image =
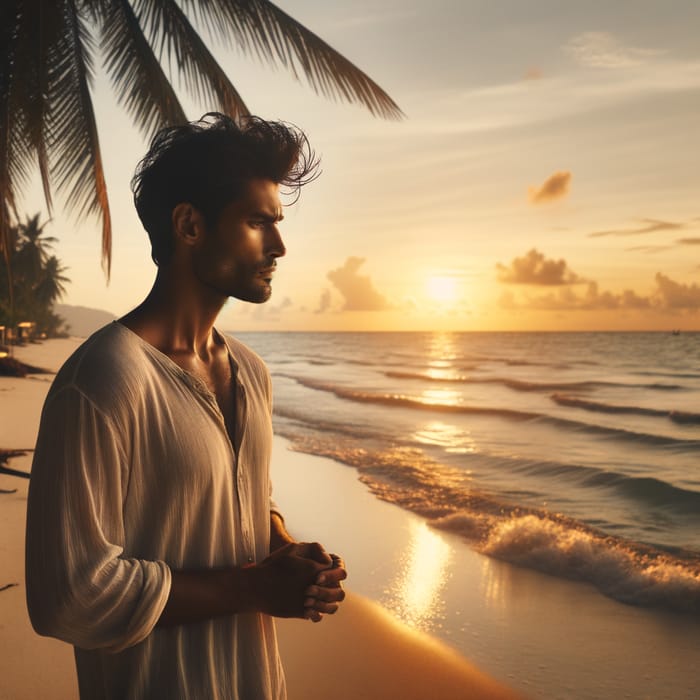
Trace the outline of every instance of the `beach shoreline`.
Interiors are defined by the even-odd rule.
[[[408,700],[432,696],[450,700],[464,697],[487,698],[515,697],[514,693],[490,678],[443,643],[394,619],[377,604],[354,592],[351,583],[349,599],[336,618],[329,618],[318,625],[296,620],[279,620],[280,647],[289,683],[290,700],[312,700],[332,694],[336,698],[379,698],[402,697]],[[0,592],[0,646],[4,651],[0,656],[0,700],[29,700],[35,698],[75,698],[77,693],[72,647],[59,641],[40,637],[33,632],[26,611],[24,581],[24,531],[28,480],[0,474],[0,489],[17,491],[0,495],[0,555],[3,564],[0,585],[15,584]],[[0,448],[31,450],[35,441],[42,404],[52,377],[45,375],[26,378],[0,378]],[[81,339],[70,338],[17,348],[17,359],[55,372]],[[13,469],[30,472],[32,455],[31,451],[10,461]],[[286,444],[276,437],[276,460],[288,464]],[[297,520],[292,527],[307,528],[306,524]],[[307,498],[302,492],[299,505],[307,504]]]

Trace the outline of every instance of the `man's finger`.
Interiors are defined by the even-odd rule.
[[[325,602],[341,602],[345,597],[345,591],[339,587],[316,586],[312,585],[305,590],[305,598],[304,605],[308,606],[310,600]]]
[[[300,549],[300,555],[313,560],[319,563],[327,566],[333,564],[333,561],[331,557],[325,550],[321,544],[315,542],[313,543],[300,543],[296,546]]]
[[[318,613],[327,614],[334,614],[338,610],[339,606],[337,603],[329,603],[317,600],[314,606],[308,609],[314,611]]]
[[[336,567],[334,568],[326,569],[320,572],[316,579],[316,584],[323,586],[338,586],[341,581],[347,579],[347,572],[344,567]]]
[[[303,617],[310,620],[314,622],[320,622],[323,616],[321,613],[313,608],[306,608]]]

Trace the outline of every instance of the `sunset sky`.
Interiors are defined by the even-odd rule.
[[[302,127],[322,159],[323,174],[285,214],[282,230],[289,253],[279,264],[271,302],[260,307],[230,301],[217,325],[229,330],[473,330],[700,329],[700,4],[695,0],[479,0],[388,0],[379,4],[370,1],[282,0],[276,3],[363,69],[394,98],[407,116],[403,122],[379,121],[360,107],[323,100],[281,68],[274,71],[211,41],[212,49],[253,112],[270,119],[284,119]],[[130,174],[148,146],[121,109],[103,77],[97,77],[95,98],[115,231],[112,282],[107,286],[100,267],[99,224],[91,220],[78,224],[58,208],[47,231],[60,239],[56,251],[72,280],[65,302],[124,313],[143,298],[154,278],[147,239],[134,212],[129,187]],[[46,209],[36,188],[24,198],[27,214]],[[183,101],[193,120],[213,106]]]

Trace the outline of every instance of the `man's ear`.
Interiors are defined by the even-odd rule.
[[[204,220],[201,212],[189,203],[180,203],[173,208],[172,215],[172,221],[173,231],[176,239],[186,245],[193,245],[199,242],[203,236],[205,231],[204,226]]]

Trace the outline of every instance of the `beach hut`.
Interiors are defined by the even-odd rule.
[[[16,341],[21,344],[32,340],[36,327],[36,323],[31,321],[25,321],[17,324]]]

